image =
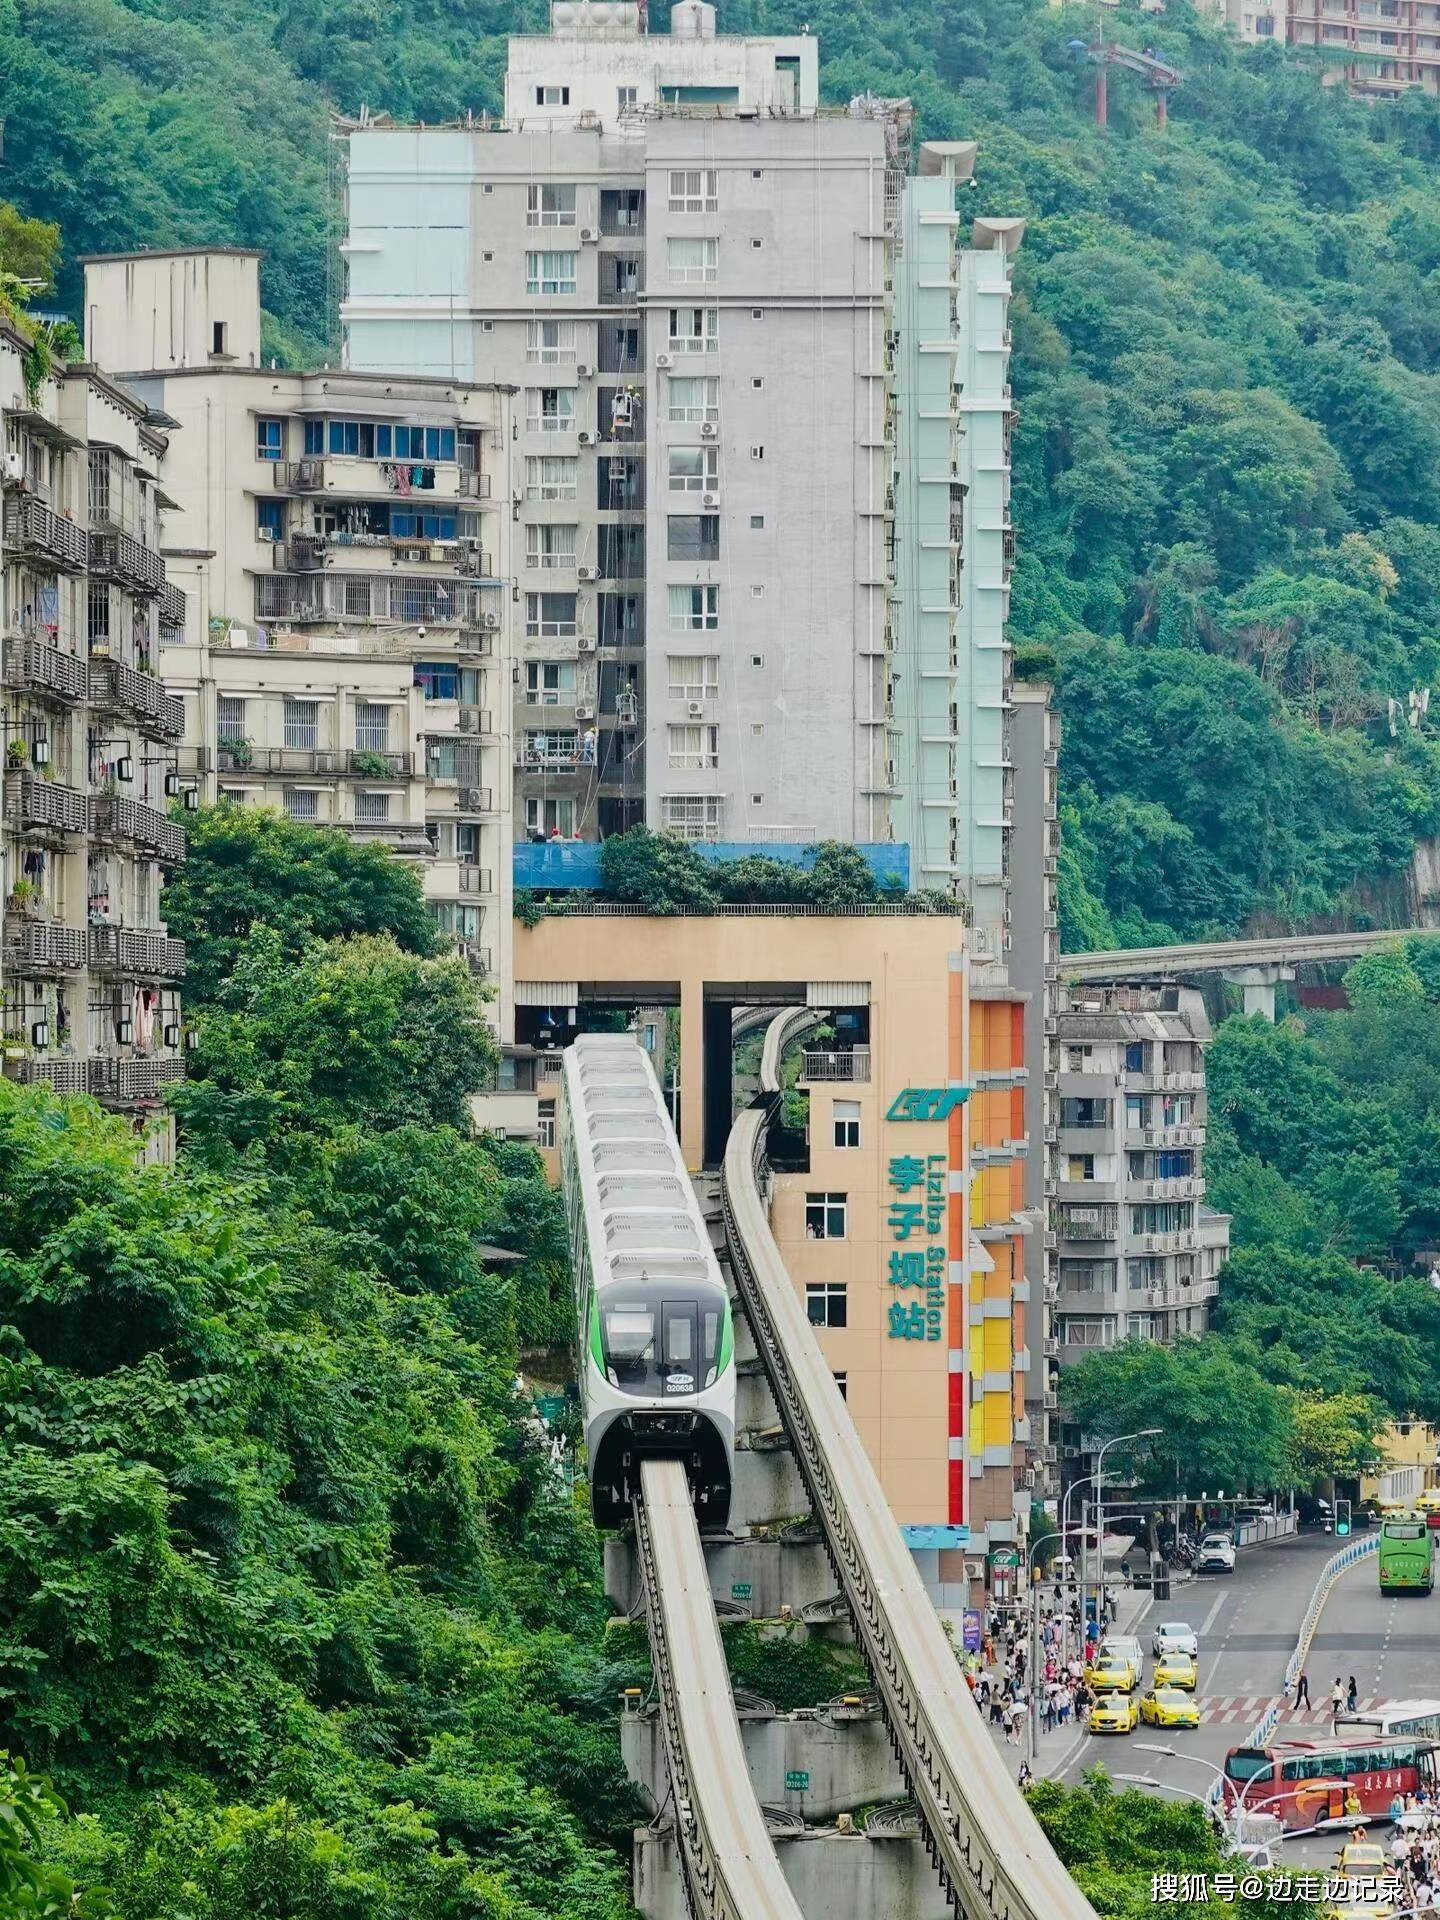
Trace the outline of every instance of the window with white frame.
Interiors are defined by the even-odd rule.
[[[539,364],[554,364],[576,358],[576,323],[572,320],[536,320],[528,322],[527,343],[527,360]]]
[[[570,89],[568,85],[542,84],[535,87],[535,105],[540,106],[565,106],[570,104]]]
[[[697,771],[717,768],[719,762],[717,725],[670,725],[667,729],[668,765],[673,771]]]
[[[302,822],[319,820],[319,792],[313,789],[285,788],[283,792],[284,809],[291,820]]]
[[[843,1328],[847,1325],[847,1289],[843,1282],[823,1281],[806,1283],[806,1307],[808,1321],[812,1326]]]
[[[548,387],[526,390],[527,430],[534,432],[567,432],[574,431],[577,389],[573,387]]]
[[[669,195],[668,208],[670,212],[693,213],[713,212],[718,210],[718,170],[675,170],[669,171]]]
[[[540,1108],[537,1119],[536,1146],[540,1148],[554,1148],[556,1139],[556,1118],[554,1105],[547,1108]]]
[[[387,704],[368,702],[357,702],[355,710],[355,746],[358,751],[388,751],[390,727],[390,709]]]
[[[662,821],[666,831],[688,840],[705,840],[719,837],[723,824],[724,796],[714,795],[662,795]]]
[[[552,796],[530,796],[525,799],[525,817],[527,832],[533,836],[548,837],[552,834],[568,839],[573,837],[575,821],[575,802],[572,797]]]
[[[718,308],[689,306],[669,309],[668,345],[672,353],[715,351],[718,346]]]
[[[578,630],[577,594],[527,593],[526,598],[526,636],[532,638],[574,638]]]
[[[714,631],[718,629],[718,585],[671,585],[668,589],[668,618],[671,631]]]
[[[245,737],[246,717],[246,700],[242,697],[222,695],[217,698],[217,735],[221,744]]]
[[[576,186],[572,184],[533,184],[529,187],[527,222],[530,227],[563,227],[576,225]]]
[[[847,1195],[843,1192],[807,1192],[805,1203],[805,1224],[807,1237],[814,1239],[843,1239],[847,1237]]]
[[[359,790],[355,796],[355,819],[357,824],[378,824],[390,821],[392,795],[388,792]]]
[[[860,1134],[861,1105],[859,1101],[837,1099],[833,1103],[833,1143],[836,1148],[857,1148],[861,1145]]]
[[[633,85],[626,85],[617,87],[617,106],[622,111],[636,106],[638,98],[638,89]]]
[[[238,806],[245,805],[247,796],[245,787],[228,787],[222,786],[217,789],[220,802]]]
[[[288,748],[313,751],[318,745],[318,726],[319,704],[313,701],[287,700],[284,705],[284,745]]]
[[[715,282],[718,277],[718,240],[714,238],[691,238],[670,236],[667,240],[667,274],[672,281],[682,284],[706,284]]]
[[[526,700],[531,705],[571,705],[575,701],[576,670],[573,662],[529,661],[525,668]]]
[[[531,500],[568,500],[578,498],[578,462],[575,456],[529,456],[526,460],[526,497]]]
[[[527,525],[527,542],[526,563],[529,568],[550,569],[573,568],[576,562],[578,527],[572,524],[541,524]]]
[[[670,698],[693,702],[717,699],[719,694],[719,657],[714,655],[685,655],[667,654],[667,690]]]
[[[527,253],[527,293],[532,296],[550,297],[575,294],[576,290],[576,270],[577,254],[573,251],[532,251]]]
[[[709,492],[718,490],[718,447],[671,446],[668,453],[668,483],[670,492]]]
[[[671,376],[668,381],[668,419],[676,424],[719,421],[720,382],[717,376]]]

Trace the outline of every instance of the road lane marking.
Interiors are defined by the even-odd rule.
[[[1229,1596],[1222,1591],[1216,1598],[1198,1631],[1199,1638],[1205,1636],[1210,1630]]]

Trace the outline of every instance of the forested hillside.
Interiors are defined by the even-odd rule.
[[[1440,819],[1440,762],[1429,735],[1389,737],[1386,703],[1435,678],[1440,627],[1440,299],[1440,110],[1416,95],[1391,106],[1352,103],[1279,48],[1239,49],[1181,0],[1156,17],[1127,2],[1103,17],[1115,37],[1162,51],[1186,76],[1162,134],[1148,92],[1120,74],[1111,81],[1111,129],[1095,132],[1084,43],[1098,10],[1031,0],[721,1],[724,29],[818,31],[832,99],[869,87],[915,98],[922,133],[982,142],[974,210],[1027,217],[1015,311],[1017,640],[1057,667],[1066,722],[1067,847],[1063,902],[1067,946],[1365,910]],[[431,119],[499,105],[505,32],[543,24],[541,0],[468,0],[445,9],[423,0],[0,0],[0,98],[6,118],[6,191],[26,212],[60,222],[70,260],[86,249],[207,239],[264,245],[273,350],[333,338],[327,244],[339,236],[328,104]],[[73,263],[60,293],[75,304]]]

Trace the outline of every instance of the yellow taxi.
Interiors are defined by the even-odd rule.
[[[1106,1693],[1092,1706],[1087,1727],[1092,1734],[1130,1734],[1139,1723],[1140,1712],[1139,1707],[1127,1688]]]
[[[1381,1845],[1367,1840],[1350,1840],[1343,1846],[1336,1862],[1336,1871],[1342,1876],[1366,1880],[1377,1880],[1387,1875],[1390,1864],[1385,1848]]]
[[[1200,1711],[1192,1693],[1183,1692],[1176,1688],[1156,1685],[1142,1695],[1139,1704],[1140,1717],[1146,1724],[1166,1728],[1198,1728],[1200,1721]]]
[[[1152,1686],[1156,1689],[1180,1689],[1194,1693],[1197,1683],[1197,1673],[1196,1662],[1191,1656],[1177,1653],[1163,1655],[1156,1663],[1152,1677]]]
[[[1100,1655],[1092,1665],[1087,1665],[1084,1670],[1084,1681],[1097,1693],[1119,1692],[1128,1694],[1134,1690],[1138,1677],[1131,1662],[1122,1658]]]

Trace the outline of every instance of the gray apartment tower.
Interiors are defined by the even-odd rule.
[[[703,840],[882,841],[890,835],[886,636],[891,439],[886,382],[887,217],[893,228],[906,156],[888,103],[860,101],[847,114],[819,111],[816,40],[718,35],[704,0],[674,6],[669,34],[647,33],[641,7],[616,0],[554,0],[550,35],[511,39],[504,122],[420,130],[370,123],[351,131],[345,326],[351,368],[498,381],[516,386],[515,585],[515,837],[596,838],[640,822]]]

